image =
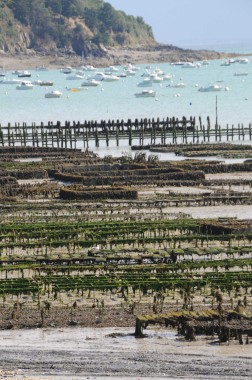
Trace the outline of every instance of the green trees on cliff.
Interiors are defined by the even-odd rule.
[[[4,9],[9,11],[17,22],[30,30],[31,46],[33,48],[44,43],[53,42],[57,48],[65,48],[66,46],[78,52],[84,49],[82,45],[90,43],[109,45],[124,45],[146,44],[154,42],[152,31],[150,26],[146,25],[141,17],[128,16],[123,11],[117,11],[108,3],[102,0],[0,0],[0,6]]]

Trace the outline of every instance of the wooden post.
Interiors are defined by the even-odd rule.
[[[116,130],[116,145],[119,146],[119,128],[117,125]]]
[[[139,337],[137,338],[143,337],[143,329],[142,322],[137,318],[136,317],[135,333],[135,337]]]
[[[210,118],[211,117],[207,116],[207,129],[208,139],[208,143],[210,140],[210,131],[211,129]]]
[[[106,135],[106,144],[108,148],[109,145],[109,129],[107,126],[105,131]]]
[[[96,125],[95,136],[95,146],[98,147],[99,147],[99,138],[98,129]]]
[[[129,127],[128,132],[129,130],[129,146],[133,145],[132,144],[132,127]]]

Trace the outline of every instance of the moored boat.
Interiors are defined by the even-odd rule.
[[[19,71],[18,76],[20,78],[31,77],[31,73],[29,71],[25,70],[20,72]]]
[[[43,82],[43,80],[38,84],[41,86],[53,86],[53,82],[52,81],[48,81],[44,80]]]
[[[4,80],[3,78],[0,82],[2,84],[17,84],[21,83],[22,80],[21,79],[17,79],[11,78],[12,79],[6,78]]]
[[[45,94],[45,98],[60,98],[62,96],[62,92],[61,92],[57,90],[54,90],[50,92]]]
[[[212,84],[207,86],[201,87],[199,88],[198,91],[203,92],[221,91],[222,90],[222,86],[221,86],[217,84]]]
[[[135,93],[135,96],[138,97],[155,97],[156,95],[156,91],[152,90],[144,90],[138,93]]]
[[[86,87],[95,87],[100,85],[100,82],[94,79],[88,78],[90,79],[85,80],[81,85],[81,86]]]
[[[29,81],[21,81],[19,85],[15,88],[18,90],[29,90],[33,89],[34,85]]]

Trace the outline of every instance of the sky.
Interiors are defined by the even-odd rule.
[[[152,27],[155,39],[159,42],[170,44],[181,47],[208,47],[220,45],[240,45],[240,47],[250,44],[252,48],[252,28],[251,24],[252,10],[252,0],[105,0],[118,10],[123,10],[127,15],[139,16],[143,17],[144,21]]]

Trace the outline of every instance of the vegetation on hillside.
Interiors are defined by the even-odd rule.
[[[22,50],[22,44],[25,44],[26,49],[42,50],[46,48],[53,49],[63,49],[80,54],[86,53],[92,45],[116,46],[125,45],[135,46],[141,44],[147,44],[155,42],[150,25],[146,25],[142,17],[127,16],[124,12],[115,10],[110,4],[102,0],[0,0],[0,43],[2,46],[2,50],[10,50],[9,46],[15,45],[16,50]],[[25,37],[20,39],[20,29]]]

